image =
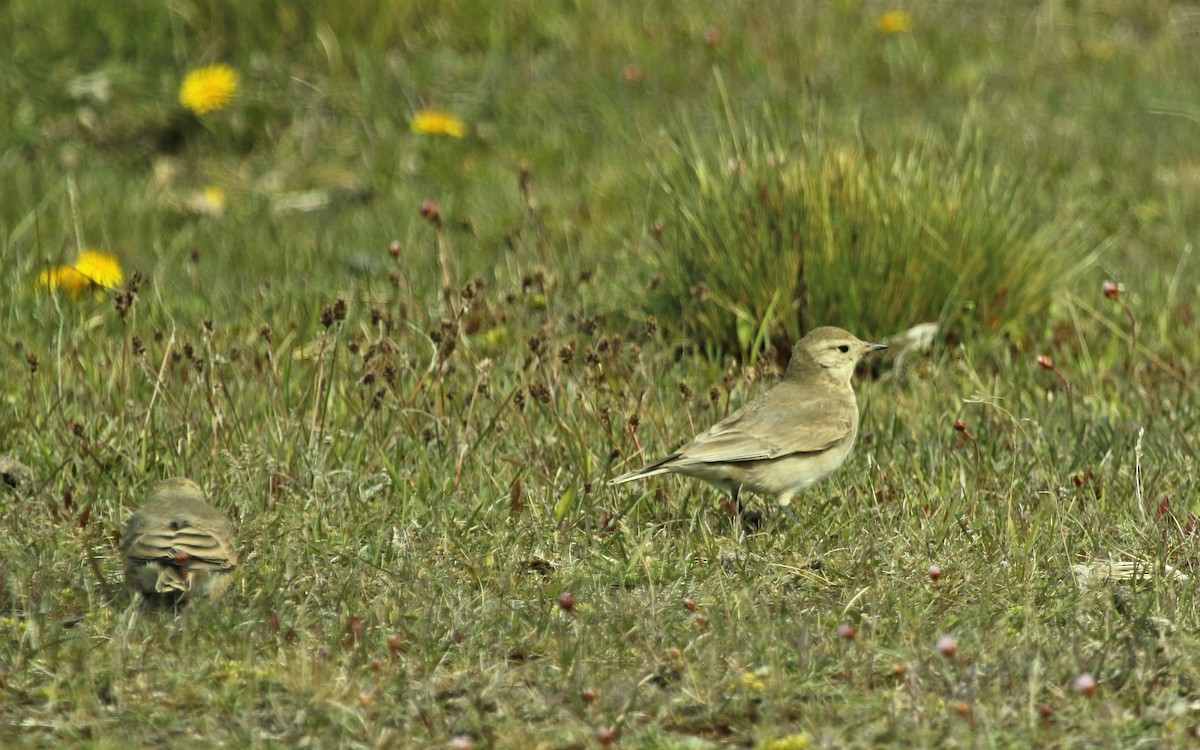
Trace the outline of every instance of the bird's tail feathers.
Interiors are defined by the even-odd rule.
[[[164,564],[159,571],[155,589],[157,593],[177,592],[186,594],[191,588],[192,580],[190,575],[183,573],[180,569]]]
[[[675,459],[678,458],[678,454],[673,454],[653,463],[631,472],[626,473],[610,480],[608,484],[612,486],[623,484],[635,480],[642,479],[670,472],[671,468],[667,465]]]

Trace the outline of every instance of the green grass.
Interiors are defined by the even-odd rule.
[[[0,261],[6,305],[0,308],[0,448],[34,469],[33,486],[0,494],[0,745],[7,747],[249,746],[444,747],[460,736],[480,747],[594,747],[607,727],[620,747],[1193,746],[1200,714],[1196,537],[1200,339],[1195,332],[1200,182],[1198,14],[1179,3],[1116,1],[1094,4],[912,4],[914,31],[885,38],[874,25],[886,6],[855,2],[656,5],[547,3],[413,5],[309,3],[304,11],[268,4],[39,4],[16,0],[0,11],[0,39],[11,52],[0,94]],[[818,124],[826,141],[868,149],[875,165],[951,151],[969,122],[983,163],[1038,187],[1040,202],[1018,216],[1025,241],[1053,217],[1084,218],[1096,260],[998,321],[962,319],[933,352],[860,375],[861,441],[841,471],[784,512],[765,502],[761,528],[743,529],[714,489],[670,477],[614,489],[604,483],[627,465],[662,454],[763,389],[780,370],[769,356],[750,363],[657,305],[662,259],[681,246],[683,221],[660,176],[676,142],[718,146],[727,110]],[[189,475],[236,521],[244,562],[226,599],[175,613],[131,609],[116,557],[116,534],[156,480]],[[142,281],[126,317],[110,293],[73,299],[37,289],[37,275],[86,246],[111,251]],[[866,273],[815,290],[857,334],[882,339],[918,321],[863,311],[888,299],[929,305],[932,292],[915,280],[885,294]],[[187,70],[221,60],[243,73],[242,95],[164,154],[164,135],[180,125],[176,90]],[[450,109],[471,126],[464,140],[414,135],[407,119],[423,106]],[[1141,560],[1149,575],[1083,584],[1072,566]],[[230,196],[222,217],[189,215],[179,204],[209,184]],[[71,98],[70,82],[92,72],[112,83],[109,99]],[[418,210],[433,200],[446,220],[440,236]],[[330,199],[319,211],[289,210],[301,193]],[[1083,672],[1099,682],[1092,697],[1073,689]],[[1119,302],[1100,294],[1105,278],[1123,285]],[[957,639],[953,658],[934,650],[943,634]],[[922,253],[910,231],[893,252]],[[440,256],[447,258],[453,289],[444,292]],[[1164,563],[1191,578],[1158,575]]]
[[[678,237],[655,244],[655,259],[664,281],[655,295],[658,310],[669,320],[682,320],[689,335],[730,350],[757,354],[756,347],[775,346],[782,351],[819,321],[834,320],[853,330],[891,330],[909,323],[936,322],[943,332],[975,325],[1021,340],[1040,328],[1056,294],[1094,263],[1099,251],[1088,229],[1095,223],[1072,203],[995,164],[989,164],[971,122],[950,150],[926,143],[905,154],[873,155],[870,145],[854,146],[820,134],[819,125],[811,125],[798,136],[764,135],[775,128],[755,122],[744,127],[732,111],[728,129],[716,143],[694,139],[681,147],[674,167],[664,169],[663,190],[671,198],[668,214],[680,217]]]

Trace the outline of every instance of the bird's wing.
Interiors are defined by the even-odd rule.
[[[786,401],[786,406],[773,408],[771,404],[780,404],[780,398],[755,400],[698,436],[671,462],[676,466],[699,463],[724,463],[770,459],[797,453],[811,453],[827,450],[853,434],[858,412],[850,401],[841,409],[832,409],[829,396],[825,394],[814,395],[796,391]],[[833,418],[830,412],[842,414]]]
[[[147,523],[131,529],[123,541],[123,552],[127,558],[135,560],[169,562],[190,570],[230,570],[237,564],[237,552],[233,545],[232,536],[223,529],[211,529],[204,525],[184,519],[175,519],[170,522]]]

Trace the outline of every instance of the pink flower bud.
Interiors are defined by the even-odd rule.
[[[1098,685],[1093,675],[1089,672],[1084,672],[1077,677],[1074,683],[1074,690],[1079,693],[1089,698],[1094,696],[1098,690]]]

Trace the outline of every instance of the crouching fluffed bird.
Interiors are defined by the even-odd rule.
[[[851,452],[858,430],[858,409],[851,381],[858,360],[872,350],[885,349],[887,345],[868,343],[837,327],[815,328],[795,344],[789,365],[780,383],[695,438],[672,455],[611,480],[613,485],[665,473],[675,473],[702,479],[730,493],[736,503],[742,490],[775,497],[785,507],[798,494],[839,468]]]
[[[167,479],[155,487],[147,501],[126,523],[121,543],[121,552],[127,586],[148,597],[163,596],[181,600],[204,598],[214,599],[222,594],[229,584],[232,571],[238,561],[233,526],[223,514],[206,501],[203,491],[195,482],[185,478]]]

